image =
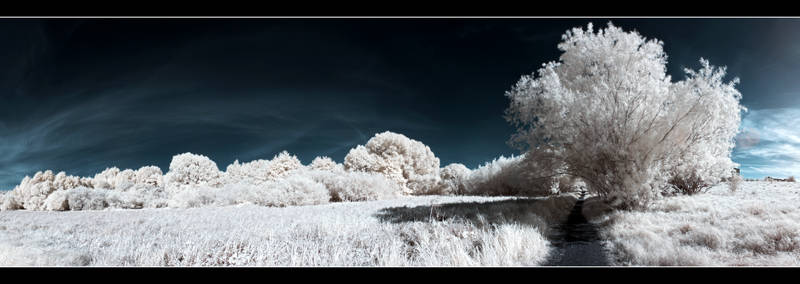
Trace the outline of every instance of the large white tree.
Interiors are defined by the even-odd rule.
[[[505,118],[518,127],[510,142],[527,151],[547,151],[558,154],[563,165],[548,163],[564,173],[581,178],[592,191],[621,207],[641,207],[669,186],[668,182],[672,177],[693,174],[712,184],[731,171],[730,154],[740,121],[740,94],[734,87],[738,79],[723,83],[725,68],[713,68],[706,60],[700,59],[702,67],[699,71],[686,70],[686,80],[674,82],[666,72],[667,57],[662,42],[654,39],[648,40],[636,32],[627,32],[609,23],[607,28],[595,31],[590,23],[586,29],[575,28],[565,33],[558,47],[563,53],[557,62],[546,63],[534,74],[524,76],[505,94],[511,101]]]

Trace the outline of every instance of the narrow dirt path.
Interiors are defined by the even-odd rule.
[[[544,265],[547,266],[606,266],[610,265],[606,252],[599,239],[596,226],[588,221],[582,214],[582,208],[585,198],[586,191],[582,191],[579,199],[576,203],[571,212],[566,223],[560,225],[553,228],[553,233],[549,236],[551,241],[556,248]]]

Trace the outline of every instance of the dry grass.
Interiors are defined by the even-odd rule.
[[[744,265],[795,266],[800,265],[800,186],[794,183],[743,182],[741,190],[733,192],[728,189],[728,183],[712,187],[709,192],[695,195],[670,197],[657,201],[647,211],[615,212],[594,218],[593,222],[599,223],[602,228],[601,235],[615,254],[618,265],[630,265],[737,266]]]
[[[153,209],[50,212],[46,211],[0,211],[0,265],[51,266],[309,266],[506,266],[539,265],[547,256],[551,246],[542,233],[550,222],[559,222],[569,211],[575,199],[569,195],[550,200],[478,197],[427,196],[365,202],[353,202],[279,208],[250,205],[180,209],[167,208]],[[426,218],[418,213],[427,210]],[[537,212],[549,212],[541,217]]]

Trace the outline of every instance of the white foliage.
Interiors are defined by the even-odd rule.
[[[69,210],[68,199],[67,201],[68,195],[67,190],[62,191],[56,191],[50,194],[45,200],[45,209],[51,211],[62,211]]]
[[[118,173],[114,179],[114,185],[113,189],[122,191],[126,191],[137,184],[136,175],[136,171],[130,169],[126,169]]]
[[[440,194],[466,194],[468,179],[472,171],[462,164],[458,163],[453,163],[446,166],[440,170],[440,179],[436,191]]]
[[[109,205],[107,199],[107,194],[108,190],[100,189],[93,189],[82,187],[63,192],[65,196],[68,210],[99,210],[107,208]]]
[[[0,203],[0,211],[17,210],[22,208],[18,201],[17,200],[15,195],[12,190],[3,194],[3,198]]]
[[[116,175],[120,172],[119,168],[115,167],[111,167],[106,169],[100,173],[96,174],[92,180],[92,187],[99,189],[114,189],[116,180]]]
[[[304,166],[302,164],[296,156],[290,155],[287,151],[283,151],[271,159],[267,171],[267,180],[277,180],[281,178],[289,176],[293,171],[300,169]]]
[[[337,163],[332,159],[326,156],[321,157],[317,157],[310,163],[308,167],[313,170],[336,171],[344,171],[344,165]]]
[[[329,190],[332,201],[361,201],[391,199],[396,198],[402,195],[402,190],[399,185],[378,173],[364,172],[352,172],[340,170],[306,170],[303,174],[322,184]]]
[[[314,181],[307,177],[299,175],[293,175],[286,178],[271,181],[258,185],[247,183],[226,184],[221,188],[215,188],[207,186],[198,186],[192,190],[184,190],[172,196],[168,203],[169,207],[182,208],[212,206],[223,206],[241,204],[253,204],[265,206],[274,206],[278,207],[323,204],[328,203],[330,199],[329,191],[321,184]]]
[[[45,210],[46,206],[45,201],[50,194],[56,191],[68,190],[74,188],[87,185],[81,182],[81,178],[73,176],[68,176],[63,172],[54,175],[51,169],[43,172],[37,172],[33,178],[26,176],[19,185],[12,190],[8,195],[2,206],[4,210],[22,209],[35,210]]]
[[[290,155],[287,151],[283,151],[269,160],[257,160],[246,163],[239,163],[237,160],[226,168],[226,173],[230,183],[246,182],[257,185],[276,180],[286,177],[294,171],[303,168],[302,164],[296,156]]]
[[[345,158],[344,165],[345,169],[351,171],[374,172],[382,174],[402,187],[404,194],[423,194],[432,190],[438,181],[440,161],[427,146],[420,142],[409,138],[401,134],[386,131],[375,135],[364,146],[360,145],[350,151]]]
[[[555,181],[554,177],[545,176],[543,178],[540,169],[549,169],[549,167],[537,167],[535,163],[546,161],[549,159],[534,159],[524,154],[519,156],[513,156],[508,158],[501,156],[472,171],[466,182],[466,190],[465,194],[474,195],[507,196],[532,196],[547,195],[553,193],[553,188]],[[540,157],[544,155],[534,155]]]
[[[558,47],[563,52],[559,61],[544,64],[537,74],[523,76],[506,94],[511,101],[506,118],[519,128],[511,141],[521,147],[530,149],[551,148],[559,155],[569,173],[582,178],[591,190],[623,207],[641,207],[657,196],[665,186],[673,171],[680,173],[682,169],[696,170],[711,183],[717,181],[721,172],[731,172],[730,154],[733,138],[738,129],[742,107],[738,104],[742,95],[733,87],[739,79],[724,84],[725,68],[715,69],[701,58],[702,69],[698,71],[686,70],[688,79],[673,83],[666,73],[666,55],[663,50],[663,43],[657,40],[647,40],[635,32],[627,32],[610,24],[607,28],[595,32],[590,23],[587,30],[577,28],[567,31]]]
[[[49,195],[45,201],[45,210],[56,211],[63,211],[70,210],[74,211],[87,210],[101,210],[107,208],[130,209],[138,209],[143,208],[147,198],[152,198],[152,196],[140,195],[132,191],[127,192],[107,189],[95,189],[84,187],[80,187],[71,189],[56,191]]]
[[[137,185],[146,188],[158,188],[164,186],[163,174],[160,168],[156,166],[145,166],[137,170],[135,177]]]
[[[205,185],[215,187],[222,186],[223,174],[218,168],[215,162],[205,156],[189,153],[185,153],[173,156],[168,173],[164,175],[164,179],[168,192],[174,192],[186,189],[190,189],[199,185]]]
[[[274,182],[274,188],[278,190],[280,193],[281,198],[273,205],[281,207],[299,205],[311,205],[328,203],[330,199],[330,194],[324,186],[308,177],[301,175],[292,175],[284,179],[280,179]]]

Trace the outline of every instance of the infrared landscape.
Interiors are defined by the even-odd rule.
[[[727,36],[713,31],[726,23],[719,19],[523,19],[477,22],[466,19],[168,19],[137,22],[124,19],[102,21],[3,19],[0,36],[32,50],[29,61],[16,61],[29,75],[2,72],[0,131],[0,186],[0,225],[0,266],[390,266],[413,267],[466,266],[800,266],[800,186],[793,176],[800,171],[800,133],[788,126],[800,121],[797,97],[783,80],[772,85],[778,96],[751,91],[767,79],[746,72],[745,48],[725,53],[723,46],[705,48],[703,39]],[[769,36],[775,29],[800,29],[800,22],[792,19],[727,19],[731,24],[752,27],[751,36]],[[488,47],[486,39],[509,34],[538,52],[504,54]],[[682,41],[657,21],[706,28],[709,34]],[[781,58],[762,70],[800,68],[800,61]],[[139,43],[100,34],[127,30]],[[14,28],[40,30],[41,38],[23,38]],[[503,73],[487,67],[523,61]],[[204,36],[184,34],[190,27]],[[486,62],[474,56],[486,53]]]

